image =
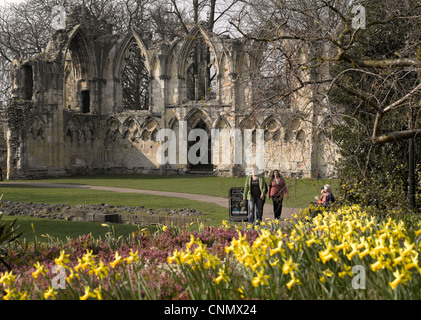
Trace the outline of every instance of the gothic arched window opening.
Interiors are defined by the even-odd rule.
[[[83,90],[81,91],[82,109],[82,113],[89,113],[90,111],[90,94],[89,90]]]
[[[33,69],[31,65],[25,65],[23,68],[23,78],[24,88],[23,99],[26,100],[30,100],[32,99],[33,91]]]
[[[197,35],[188,55],[188,60],[186,73],[187,77],[186,81],[187,91],[187,98],[189,101],[208,100],[216,99],[217,75],[215,65],[215,58],[210,49],[201,35]]]
[[[71,42],[65,56],[64,73],[64,104],[67,109],[77,112],[90,113],[89,80],[91,78],[90,65],[92,64],[86,43],[81,32],[77,32],[71,41]]]
[[[291,84],[291,79],[287,63],[287,57],[284,49],[282,43],[276,42],[265,43],[264,47],[256,46],[254,54],[258,61],[257,73],[253,76],[253,80],[255,89],[253,96],[253,101],[255,105],[264,108],[279,108],[283,109],[289,107],[291,102],[288,93],[290,92]]]
[[[124,109],[135,110],[147,110],[149,107],[149,72],[145,65],[145,58],[143,55],[141,50],[134,40],[131,45],[128,47],[124,61],[125,63],[122,76],[122,83],[123,103]]]

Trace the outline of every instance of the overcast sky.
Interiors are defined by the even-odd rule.
[[[0,6],[7,4],[14,3],[18,3],[23,1],[25,0],[0,0]]]

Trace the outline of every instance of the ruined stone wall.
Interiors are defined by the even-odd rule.
[[[122,36],[112,34],[110,27],[96,20],[80,8],[69,15],[69,21],[65,30],[59,30],[53,34],[45,53],[33,59],[14,62],[12,70],[12,96],[3,116],[6,135],[7,155],[7,174],[10,179],[105,172],[114,173],[172,174],[192,172],[192,167],[190,163],[161,164],[157,155],[162,142],[156,138],[160,129],[173,129],[177,138],[177,153],[181,149],[179,132],[180,124],[185,123],[189,132],[195,128],[204,128],[209,135],[212,130],[264,129],[265,159],[265,171],[278,169],[287,176],[308,177],[314,176],[325,177],[333,176],[333,161],[327,154],[336,155],[328,137],[318,132],[314,125],[315,112],[303,113],[300,107],[311,108],[311,92],[299,92],[293,99],[294,109],[274,110],[269,108],[252,112],[251,105],[254,91],[251,78],[254,61],[248,52],[245,40],[220,39],[199,25],[192,29],[191,36],[184,39],[176,39],[171,43],[157,43],[147,46],[136,32],[132,31]],[[147,108],[136,110],[124,105],[122,89],[128,49],[133,43],[140,48],[149,87]],[[216,73],[212,84],[193,79],[188,71],[192,64],[191,54],[197,40],[208,47],[212,57],[212,70]],[[233,139],[227,147],[221,137],[218,152],[210,154],[214,173],[224,175],[243,174],[246,163],[234,164]],[[222,154],[228,148],[229,162],[222,162]],[[203,85],[208,85],[209,92],[204,90]],[[319,122],[325,125],[320,117]]]

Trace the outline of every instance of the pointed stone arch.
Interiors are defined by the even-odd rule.
[[[218,87],[219,81],[220,67],[219,63],[220,53],[218,49],[217,41],[212,40],[216,37],[209,34],[204,27],[198,24],[191,31],[182,45],[179,56],[178,65],[178,77],[183,81],[184,90],[182,99],[183,101],[216,100],[220,98],[218,96],[219,92]]]
[[[138,120],[131,116],[130,115],[123,123],[123,138],[126,139],[131,140],[129,141],[134,142],[136,141],[141,130],[140,127]]]
[[[240,121],[239,126],[239,127],[241,130],[246,129],[255,129],[260,128],[260,124],[257,119],[251,116],[246,116]]]
[[[93,49],[93,47],[87,35],[87,33],[82,25],[76,25],[73,29],[69,34],[67,42],[64,47],[63,52],[62,60],[62,64],[64,67],[69,51],[75,50],[74,54],[77,61],[81,63],[78,71],[81,75],[93,77],[97,73],[97,69],[96,58]]]
[[[104,134],[106,141],[111,140],[109,139],[114,139],[117,137],[117,133],[122,136],[123,132],[121,131],[123,131],[122,127],[123,127],[122,123],[116,117],[112,116],[107,119],[105,123],[106,125]]]
[[[125,129],[134,125],[140,127],[140,123],[139,122],[135,117],[130,115],[124,120],[122,124],[124,128]]]
[[[159,131],[159,123],[155,118],[151,116],[147,116],[141,126],[143,128],[145,128],[149,130],[149,131],[153,131],[153,129],[157,128]]]
[[[211,119],[208,113],[201,108],[194,108],[189,111],[184,120],[187,121],[188,128],[190,129],[195,127],[200,120],[203,120],[209,130],[212,128]]]
[[[283,125],[281,125],[281,121],[274,115],[270,115],[263,121],[261,125],[262,129],[266,129],[271,132],[273,132],[280,129],[279,128]]]
[[[306,138],[305,130],[301,129],[296,133],[296,140],[299,142],[304,143]]]
[[[88,118],[84,119],[81,129],[82,136],[84,140],[95,140],[97,137],[97,129],[92,119],[87,117]]]
[[[35,140],[39,139],[40,137],[43,141],[45,138],[45,123],[41,116],[35,116],[33,119],[32,125],[28,131],[28,136],[29,136]]]
[[[119,109],[140,110],[147,110],[150,106],[151,85],[150,81],[152,68],[150,60],[155,58],[149,56],[147,47],[135,31],[131,29],[119,43],[114,59],[113,68],[113,73],[116,85],[116,100]]]
[[[175,116],[171,118],[168,122],[168,128],[169,128],[173,130],[175,126],[177,126],[178,125],[180,120]]]
[[[180,52],[178,64],[179,66],[179,75],[185,77],[186,75],[188,55],[193,45],[196,41],[198,36],[202,36],[207,45],[212,52],[215,58],[219,56],[217,51],[216,46],[210,35],[201,24],[197,24],[197,25],[193,27],[186,39],[182,45]],[[219,64],[217,60],[216,68],[219,75]]]
[[[230,129],[231,127],[231,126],[228,120],[223,116],[219,115],[215,121],[214,120],[212,128],[217,129],[223,128]],[[223,124],[223,126],[220,125]]]
[[[178,39],[177,39],[167,47],[164,52],[160,52],[161,54],[159,58],[159,53],[156,57],[161,60],[162,68],[161,73],[171,77],[177,78],[179,74],[179,70],[178,68],[180,60],[179,56],[180,48],[184,42]]]
[[[134,40],[139,47],[145,60],[145,66],[150,74],[151,72],[151,57],[149,57],[147,47],[141,39],[135,30],[130,30],[121,40],[116,52],[113,65],[114,66],[113,71],[114,77],[120,78],[122,70],[121,71],[122,58],[123,60],[127,50],[131,45]]]
[[[66,140],[71,142],[78,141],[80,140],[81,132],[81,127],[79,122],[75,117],[71,117],[66,123],[64,127],[64,138],[65,142]]]
[[[91,82],[97,75],[97,66],[96,59],[90,39],[86,35],[86,33],[81,25],[76,25],[69,35],[68,40],[63,50],[62,64],[64,73],[63,78],[63,100],[64,108],[78,112],[87,113],[91,113],[94,108],[93,103],[98,98],[91,94],[95,91],[91,86]]]
[[[140,135],[141,139],[145,141],[150,140],[155,141],[155,138],[157,133],[159,129],[159,124],[157,120],[151,116],[147,116],[143,122],[140,127],[141,134]]]

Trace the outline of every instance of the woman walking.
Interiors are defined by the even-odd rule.
[[[285,182],[283,178],[280,174],[278,170],[274,170],[271,175],[270,180],[268,186],[268,199],[271,198],[273,202],[274,218],[279,220],[281,216],[283,199],[285,194],[289,198],[288,191]]]
[[[267,191],[267,185],[265,179],[262,174],[258,174],[258,170],[257,166],[253,166],[251,174],[247,176],[245,184],[244,193],[244,200],[248,200],[249,207],[249,211],[248,222],[253,224],[257,219],[260,223],[263,218],[263,208]],[[256,212],[256,217],[254,216]]]

